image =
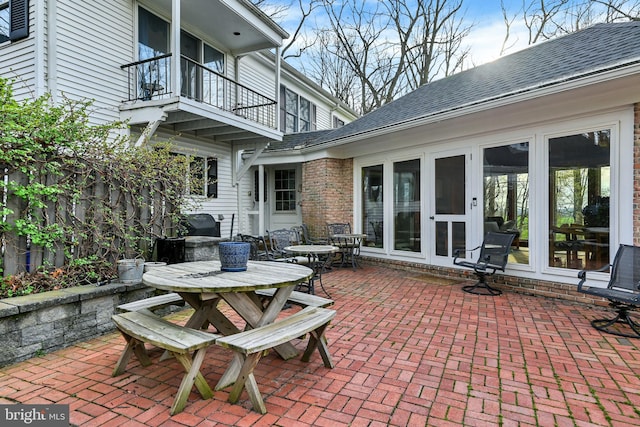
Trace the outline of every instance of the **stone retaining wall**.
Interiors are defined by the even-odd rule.
[[[115,329],[111,318],[117,305],[154,295],[159,291],[140,284],[130,284],[112,283],[101,286],[90,285],[0,300],[0,334],[2,341],[0,348],[0,367],[5,366],[62,348],[111,332]]]

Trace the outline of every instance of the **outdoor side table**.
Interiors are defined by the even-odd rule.
[[[357,258],[360,253],[360,247],[362,242],[367,236],[366,234],[356,233],[347,233],[343,234],[334,234],[329,236],[331,243],[339,248],[342,253],[342,261],[339,267],[342,267],[346,262],[351,264],[354,270],[358,267]]]
[[[312,268],[314,272],[313,276],[309,281],[309,294],[315,294],[314,280],[318,280],[324,293],[331,298],[331,297],[323,286],[322,277],[322,273],[329,259],[331,254],[335,253],[340,248],[330,245],[294,245],[283,248],[285,252],[300,255],[307,256],[309,260],[309,264]]]

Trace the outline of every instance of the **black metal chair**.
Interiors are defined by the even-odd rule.
[[[351,234],[351,227],[350,223],[326,223],[327,233],[329,244],[337,247],[340,249],[334,254],[340,256],[340,266],[344,265],[346,259],[353,250],[353,244],[346,240],[342,239],[337,239],[333,237],[334,235],[345,234]],[[333,261],[337,263],[338,259]]]
[[[607,265],[597,270],[591,270],[591,272],[603,272],[611,268],[610,280],[606,288],[584,286],[588,270],[581,270],[578,274],[580,281],[578,285],[578,292],[609,299],[609,304],[618,314],[612,319],[596,319],[591,322],[592,326],[601,331],[624,337],[640,338],[640,324],[630,318],[630,312],[638,309],[640,305],[640,247],[621,244],[611,265]],[[616,324],[627,325],[619,329],[615,329]],[[630,332],[626,326],[632,330]]]
[[[305,244],[320,244],[324,245],[328,244],[328,240],[325,238],[320,238],[312,237],[308,227],[305,223],[300,226],[302,233],[303,240]]]
[[[241,241],[250,243],[250,260],[263,261],[273,260],[273,256],[269,251],[269,249],[263,236],[257,236],[238,234]]]
[[[482,245],[468,251],[461,249],[455,249],[453,263],[460,266],[473,269],[475,274],[478,278],[478,282],[473,285],[464,286],[462,289],[466,292],[481,295],[489,295],[494,296],[502,294],[501,290],[489,286],[486,281],[486,277],[495,274],[496,271],[505,271],[512,242],[515,237],[514,233],[500,233],[490,232],[486,234]],[[470,252],[478,249],[480,249],[480,253],[477,261],[475,262],[460,258],[463,252]]]
[[[271,253],[277,262],[278,261],[293,262],[305,265],[309,263],[308,258],[303,256],[292,256],[284,250],[287,247],[296,244],[297,240],[296,233],[291,229],[280,229],[267,231],[271,249]]]

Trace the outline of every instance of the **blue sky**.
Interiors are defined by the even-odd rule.
[[[504,24],[499,0],[464,0],[465,20],[469,24],[473,23],[473,28],[470,35],[467,39],[467,44],[471,47],[473,64],[478,65],[498,58],[506,30]],[[297,8],[297,0],[287,14],[288,20],[277,19],[278,23],[288,31],[292,32],[300,18]],[[512,33],[512,42],[517,42],[507,53],[511,53],[526,46],[526,37],[522,32],[518,38],[518,28],[513,28]],[[517,9],[522,3],[518,0],[504,0],[507,7]],[[317,9],[315,20],[323,20],[321,9]],[[273,0],[273,3],[280,3],[289,4],[291,0]]]

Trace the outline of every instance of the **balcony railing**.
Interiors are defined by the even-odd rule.
[[[181,80],[180,96],[189,98],[235,114],[244,118],[268,127],[276,129],[276,114],[277,102],[235,81],[188,58],[182,56],[180,62]],[[127,71],[129,101],[138,100],[145,101],[168,98],[174,94],[171,85],[171,53],[124,65],[120,67]]]

